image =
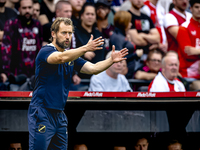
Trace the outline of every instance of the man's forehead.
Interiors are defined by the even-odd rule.
[[[137,143],[139,144],[143,144],[148,143],[147,140],[148,139],[143,138],[141,139],[139,139]]]
[[[60,31],[67,31],[65,30],[69,31],[72,31],[72,25],[65,25],[63,21],[60,25],[59,30]]]
[[[85,9],[84,13],[89,12],[94,12],[95,14],[95,7],[91,6],[86,6]]]

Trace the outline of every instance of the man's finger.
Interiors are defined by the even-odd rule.
[[[129,50],[127,48],[123,48],[121,51],[121,53],[125,53]]]
[[[89,41],[92,41],[93,40],[93,36],[92,33]]]
[[[124,56],[128,55],[128,52],[124,53],[123,52],[122,57],[126,57]]]
[[[112,52],[115,52],[115,45],[112,45]]]
[[[99,37],[93,40],[96,41],[102,40],[102,39],[101,35],[100,37]]]
[[[99,50],[103,49],[103,47],[97,47],[94,49]]]

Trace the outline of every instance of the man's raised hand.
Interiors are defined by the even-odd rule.
[[[123,48],[123,49],[119,51],[115,51],[115,47],[113,44],[112,48],[112,52],[111,56],[112,60],[114,63],[119,62],[123,60],[126,60],[125,56],[128,54],[128,49],[127,48]]]
[[[93,40],[93,35],[91,35],[91,36],[87,44],[86,43],[87,51],[91,51],[100,50],[104,47],[98,47],[104,44],[104,39],[102,39],[102,37],[97,38]]]

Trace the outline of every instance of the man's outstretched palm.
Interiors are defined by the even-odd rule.
[[[113,44],[112,48],[112,52],[111,57],[114,63],[119,62],[123,60],[126,60],[126,58],[124,58],[128,53],[128,49],[127,48],[123,48],[123,49],[119,51],[115,51],[115,47]]]

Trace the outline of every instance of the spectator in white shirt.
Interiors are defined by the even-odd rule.
[[[122,62],[115,63],[111,66],[105,71],[100,73],[97,75],[93,75],[91,78],[89,87],[89,91],[100,91],[117,92],[125,92],[132,91],[132,90],[128,81],[124,75],[122,75],[123,66],[123,62],[121,61]],[[110,57],[111,55],[111,51],[106,55],[106,59]]]

